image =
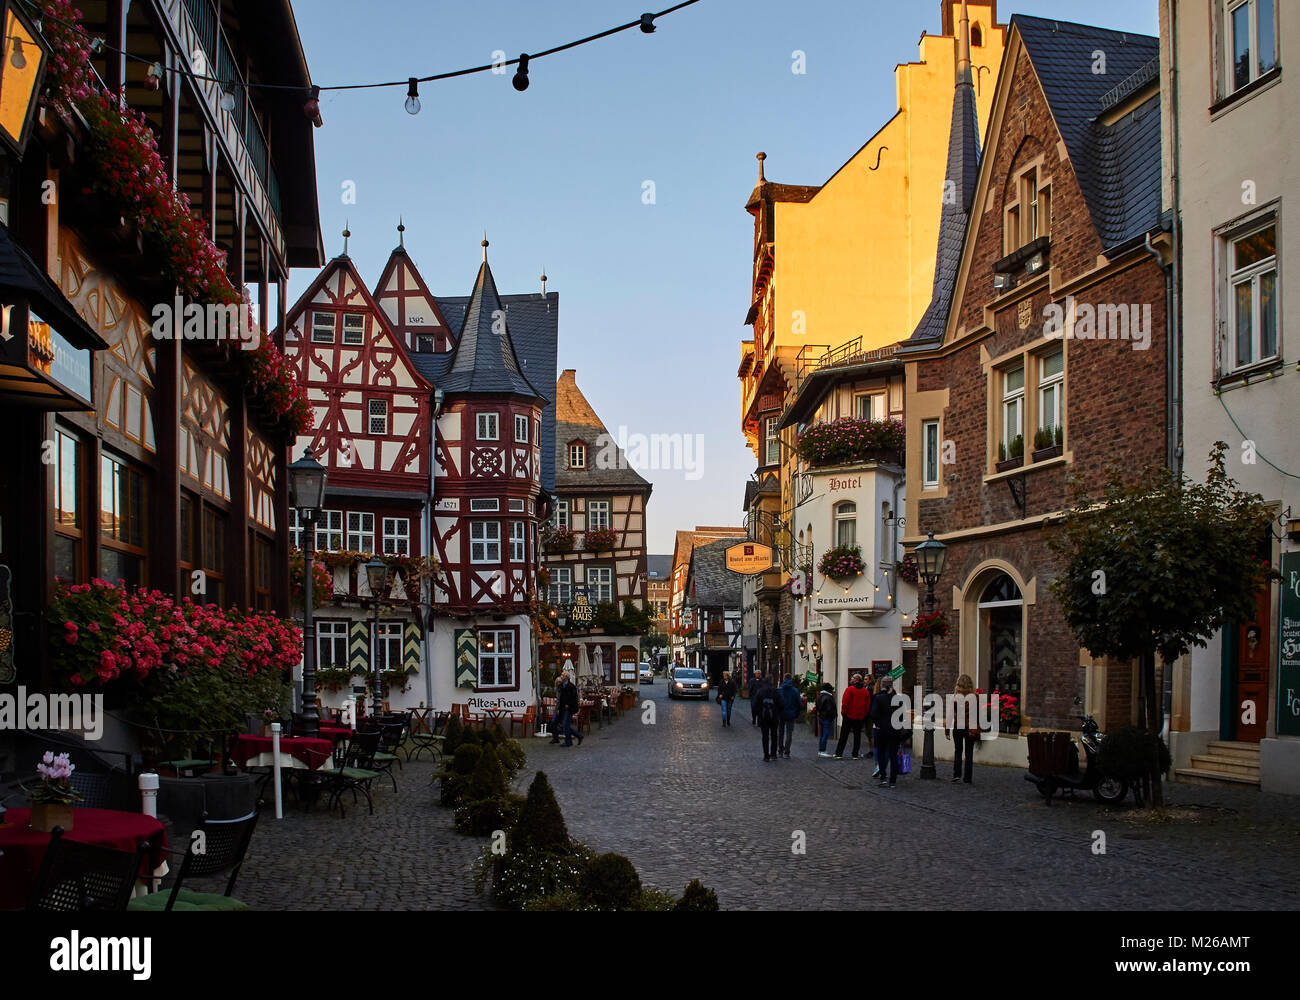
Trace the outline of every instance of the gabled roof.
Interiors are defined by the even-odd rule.
[[[444,336],[446,344],[453,344],[454,330],[448,323],[423,277],[403,245],[399,245],[393,251],[372,291],[372,296],[385,312],[392,326],[407,345],[414,346],[414,336],[423,334]]]
[[[701,606],[728,609],[740,609],[742,597],[742,578],[740,574],[727,570],[725,564],[725,550],[738,543],[736,539],[726,538],[697,545],[692,550],[687,578],[693,583],[695,597]]]
[[[624,453],[576,384],[576,370],[568,369],[561,374],[556,385],[556,437],[554,455],[556,466],[556,488],[627,486],[637,490],[650,488],[650,483],[628,464]],[[570,443],[579,440],[587,444],[589,452],[584,470],[569,470],[567,450]]]
[[[1104,125],[1100,119],[1110,95],[1127,81],[1158,76],[1159,38],[1016,14],[1010,21],[1022,38],[1065,146],[1103,247],[1115,247],[1157,226],[1161,209],[1160,111],[1158,94],[1112,125]],[[1105,55],[1105,73],[1093,72],[1097,52]]]

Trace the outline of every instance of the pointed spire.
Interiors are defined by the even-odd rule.
[[[484,232],[484,237],[481,244],[483,251],[483,255],[482,260],[485,265],[487,262],[487,248],[490,246],[486,236],[486,232]]]
[[[397,228],[399,235],[399,247],[404,248],[404,236],[405,228],[402,217],[399,214],[399,224]]]
[[[343,258],[348,256],[348,244],[351,234],[349,226],[349,222],[345,220],[345,227],[342,234],[344,240],[342,254]]]
[[[546,287],[547,277],[544,266],[543,264],[542,273],[540,277],[542,294],[544,298],[546,294]]]
[[[970,46],[970,23],[966,0],[961,1],[961,12],[957,34],[957,59],[956,68],[958,85],[972,83],[972,76]]]
[[[760,150],[756,155],[759,165],[759,176],[758,180],[760,184],[764,182],[765,178],[764,173],[764,162],[766,158],[766,153]]]

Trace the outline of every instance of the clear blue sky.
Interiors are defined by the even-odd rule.
[[[739,427],[738,344],[751,332],[742,323],[749,304],[753,222],[743,207],[757,177],[756,151],[766,150],[768,178],[788,183],[821,184],[894,113],[894,66],[917,58],[919,36],[940,31],[938,0],[704,0],[663,19],[653,36],[634,30],[534,62],[528,91],[517,93],[506,75],[481,74],[421,86],[422,112],[406,114],[404,88],[321,94],[324,127],[315,131],[322,224],[328,257],[339,253],[345,218],[353,234],[349,253],[372,284],[395,243],[398,216],[405,218],[407,248],[437,295],[469,294],[487,231],[494,274],[502,293],[538,291],[542,265],[561,301],[559,367],[577,369],[577,383],[612,432],[622,425],[631,433],[702,435],[702,476],[688,480],[685,470],[642,470],[654,485],[648,516],[650,552],[670,552],[675,529],[738,523],[744,483],[755,466]],[[313,79],[321,85],[407,78],[491,62],[493,50],[535,52],[632,20],[651,5],[614,0],[476,0],[468,2],[297,0],[294,6]],[[1158,30],[1155,0],[1022,0],[998,5],[1003,22],[1016,11],[1154,35]],[[315,275],[299,270],[290,282],[291,302]],[[806,74],[790,72],[795,49],[806,52]],[[356,204],[341,202],[346,181],[355,182]],[[655,204],[642,203],[643,183],[655,184]]]

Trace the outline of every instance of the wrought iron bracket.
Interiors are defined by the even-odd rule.
[[[1022,519],[1026,516],[1026,477],[1022,471],[1021,475],[1009,477],[1005,480],[1007,484],[1013,500],[1019,511]]]

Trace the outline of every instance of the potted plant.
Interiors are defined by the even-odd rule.
[[[71,764],[67,753],[56,754],[47,750],[36,768],[41,780],[33,787],[22,786],[27,795],[30,806],[30,829],[51,833],[56,825],[67,831],[73,830],[74,805],[81,797],[71,784],[70,777],[76,766]]]
[[[279,708],[269,708],[264,710],[262,717],[262,736],[267,737],[272,735],[272,726],[276,723],[283,723],[284,719],[284,715]]]
[[[998,696],[999,712],[999,732],[1015,735],[1019,733],[1021,719],[1018,699],[1012,695],[1002,694],[995,690],[994,695]]]
[[[919,582],[919,567],[914,553],[906,553],[902,561],[896,564],[896,571],[899,579],[909,583],[915,585]]]
[[[861,575],[865,566],[859,546],[845,544],[827,550],[820,559],[817,571],[829,579],[838,580],[848,579]]]
[[[552,529],[546,533],[543,540],[548,551],[559,553],[565,553],[573,551],[575,544],[575,536],[572,530],[564,527]]]
[[[811,466],[857,464],[872,461],[901,465],[905,441],[904,424],[898,420],[876,420],[846,417],[832,421],[815,424],[798,437],[795,447],[800,457]]]
[[[1023,465],[1024,440],[1023,434],[1017,434],[1008,444],[1000,442],[998,451],[999,457],[996,467],[998,472],[1005,472]]]
[[[589,530],[585,533],[584,542],[584,549],[593,552],[609,551],[616,547],[618,539],[617,532],[611,528]]]
[[[1041,427],[1034,434],[1032,458],[1034,462],[1044,461],[1059,456],[1062,452],[1063,428],[1058,425],[1054,427]]]
[[[924,613],[918,614],[914,621],[912,629],[913,637],[919,640],[932,635],[941,637],[946,636],[949,630],[949,624],[943,611],[936,611],[928,614]]]

